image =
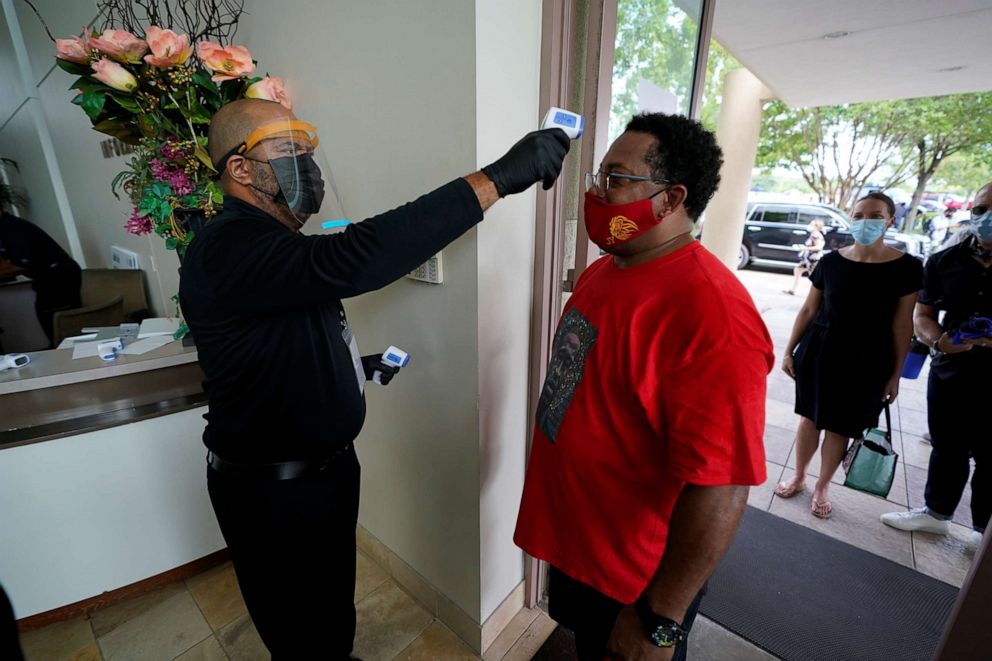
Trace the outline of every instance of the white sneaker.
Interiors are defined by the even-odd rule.
[[[906,531],[919,531],[940,534],[947,534],[949,530],[949,525],[948,521],[938,519],[929,514],[924,507],[904,512],[894,512],[883,514],[880,518],[882,522],[891,527]]]
[[[981,544],[983,539],[983,534],[976,530],[972,530],[966,535],[965,542],[966,548],[971,551],[976,552]]]

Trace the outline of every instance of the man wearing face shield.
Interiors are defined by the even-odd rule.
[[[974,459],[975,467],[971,475],[972,497],[971,501],[972,529],[966,540],[970,548],[977,548],[992,514],[992,480],[989,476],[990,449],[989,434],[979,415],[987,404],[988,380],[992,372],[992,339],[980,331],[984,324],[977,319],[992,319],[992,185],[990,181],[975,197],[970,226],[971,237],[930,256],[925,266],[925,286],[919,295],[914,316],[915,335],[931,347],[932,360],[927,392],[929,429],[932,446],[929,462],[924,507],[908,511],[882,514],[881,521],[900,530],[948,534],[949,524],[961,499],[971,471],[970,460]]]
[[[355,533],[359,495],[359,464],[352,444],[365,418],[364,386],[373,368],[382,369],[378,356],[361,357],[340,300],[383,287],[406,274],[482,220],[484,210],[504,196],[524,191],[538,181],[550,187],[558,176],[570,140],[558,129],[529,133],[502,158],[481,171],[453,181],[411,203],[353,225],[337,235],[305,236],[298,230],[321,205],[324,183],[312,155],[318,144],[316,129],[274,102],[243,100],[222,107],[210,124],[209,149],[225,194],[224,209],[196,235],[185,254],[180,285],[180,304],[197,346],[209,401],[204,441],[208,449],[208,491],[251,617],[274,659],[349,659],[355,632],[354,592],[356,565]]]
[[[688,633],[699,606],[704,584],[728,548],[747,501],[748,487],[766,479],[763,443],[766,377],[774,363],[771,339],[747,291],[727,268],[691,237],[693,226],[717,188],[722,157],[713,135],[696,122],[676,115],[646,114],[635,117],[609,149],[597,173],[588,175],[583,217],[590,239],[608,254],[583,272],[560,320],[547,381],[542,391],[515,539],[526,552],[550,563],[549,605],[551,617],[575,632],[579,659],[685,659]]]

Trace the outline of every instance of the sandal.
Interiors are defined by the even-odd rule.
[[[824,502],[817,501],[815,498],[811,500],[811,512],[815,517],[826,520],[830,518],[832,514],[832,505],[830,501],[822,501]]]
[[[780,482],[774,490],[774,494],[784,499],[788,499],[804,491],[806,487],[805,483],[801,483],[797,485],[784,482]]]

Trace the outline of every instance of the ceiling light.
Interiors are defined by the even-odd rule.
[[[837,31],[822,35],[821,39],[830,40],[838,39],[846,37],[852,33],[849,31]]]
[[[961,71],[967,67],[959,64],[958,66],[953,66],[949,67],[941,68],[936,71],[940,72],[952,72]]]

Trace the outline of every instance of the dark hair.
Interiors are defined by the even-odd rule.
[[[669,115],[661,113],[643,113],[633,117],[624,130],[646,133],[656,138],[656,145],[647,157],[647,163],[651,168],[652,176],[684,185],[688,192],[684,205],[689,216],[694,220],[698,219],[718,187],[720,180],[720,169],[723,161],[721,149],[717,144],[713,133],[707,130],[698,122],[679,115]]]
[[[879,191],[874,191],[858,199],[855,204],[868,200],[875,200],[882,201],[886,206],[889,213],[890,217],[895,215],[895,203],[889,196]]]

